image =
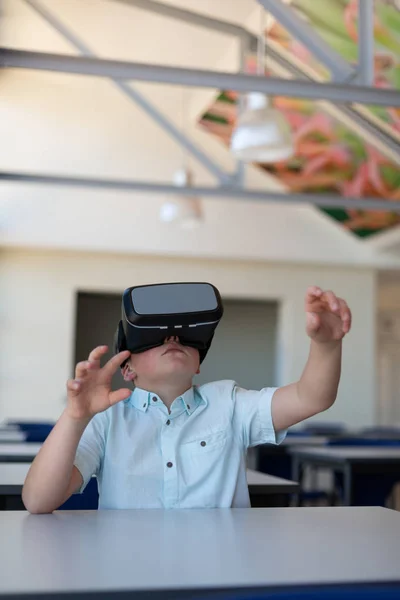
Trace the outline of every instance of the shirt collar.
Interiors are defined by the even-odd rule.
[[[162,403],[160,397],[156,394],[140,388],[135,387],[131,395],[127,400],[131,405],[142,412],[146,412],[151,404]],[[194,412],[202,400],[194,392],[193,386],[183,394],[177,398],[174,402],[182,403],[182,408],[190,415]]]

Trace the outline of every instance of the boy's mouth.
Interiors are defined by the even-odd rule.
[[[167,348],[163,353],[163,355],[164,355],[170,352],[179,352],[185,354],[184,350],[179,346],[175,344],[169,344]]]

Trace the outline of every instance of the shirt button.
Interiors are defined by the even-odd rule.
[[[153,396],[152,399],[154,402],[157,402],[157,397]]]
[[[187,405],[187,409],[190,410],[190,405]]]
[[[168,419],[166,423],[166,425],[170,425],[171,421]]]
[[[206,442],[204,441],[202,441],[200,445],[203,447],[206,446]]]
[[[172,468],[173,467],[173,463],[172,462],[168,462],[167,465],[168,468]]]
[[[143,405],[143,408],[146,408],[147,404],[145,402]]]

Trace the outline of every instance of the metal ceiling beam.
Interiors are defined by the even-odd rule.
[[[333,102],[369,104],[394,107],[399,105],[399,94],[397,90],[388,90],[339,84],[287,80],[270,77],[266,78],[253,75],[236,74],[205,70],[173,67],[112,60],[101,60],[96,58],[53,54],[0,48],[0,68],[21,68],[60,72],[90,76],[144,81],[193,87],[205,87],[235,90],[241,92],[254,92],[291,97],[314,99],[325,99]]]
[[[282,0],[258,0],[265,10],[272,14],[279,23],[284,26],[291,35],[297,39],[325,65],[331,73],[335,81],[340,82],[348,81],[354,76],[355,72],[354,68],[339,54],[333,50],[311,26],[295,12],[292,7],[282,2]]]
[[[189,152],[221,183],[227,184],[235,182],[235,178],[226,173],[196,145],[165,116],[155,107],[139,92],[125,82],[117,79],[111,79],[115,86],[126,96],[137,105],[149,116],[181,146]],[[81,53],[86,56],[96,57],[92,50],[63,24],[57,17],[35,0],[25,0],[26,3],[45,20],[64,38]]]
[[[248,38],[241,38],[239,41],[239,73],[246,73],[246,62],[247,54],[249,50],[250,42]],[[245,183],[247,168],[247,166],[244,161],[238,159],[236,162],[236,174],[235,172],[237,186],[238,185],[243,187]],[[236,111],[237,113],[237,118],[239,118],[243,112],[245,108],[245,94],[240,94],[238,98]]]
[[[243,27],[207,16],[170,5],[161,3],[153,0],[113,0],[116,2],[142,9],[146,11],[156,13],[166,17],[178,20],[223,34],[236,37],[248,37],[248,33]]]
[[[368,86],[372,86],[374,82],[374,0],[359,0],[358,5],[358,70],[356,81],[362,85]]]
[[[304,20],[300,19],[291,7],[277,0],[265,0],[268,5],[268,11],[288,29],[294,36],[305,44],[330,70],[334,75],[336,81],[344,81],[352,78],[355,73],[354,68],[330,47]],[[224,34],[241,38],[256,38],[251,33],[241,26],[177,7],[161,3],[154,0],[113,0],[123,4],[138,8],[177,20]],[[264,0],[258,0],[264,5]]]
[[[15,172],[0,172],[0,182],[28,183],[87,188],[91,188],[173,195],[226,198],[232,200],[256,201],[261,202],[274,202],[282,204],[313,204],[321,207],[330,208],[340,207],[353,209],[386,211],[400,214],[400,201],[390,201],[374,198],[356,198],[344,197],[333,194],[308,194],[293,193],[287,194],[273,191],[233,188],[227,186],[213,187],[198,186],[190,187],[178,187],[168,183],[157,183],[141,181],[121,180],[59,176],[53,176]]]

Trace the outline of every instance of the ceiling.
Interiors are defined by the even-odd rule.
[[[0,99],[0,137],[8,141],[0,150],[0,169],[61,174],[147,179],[166,182],[182,161],[183,151],[146,115],[107,81],[54,73],[11,70],[0,73],[2,92]],[[161,233],[154,221],[162,198],[130,194],[135,203],[135,219],[141,223],[141,234],[130,247],[127,240],[120,248],[124,251],[162,252],[168,248],[177,253],[204,252],[199,240],[214,239],[210,247],[214,256],[292,259],[298,255],[299,244],[305,247],[303,261],[312,258],[312,248],[304,241],[312,237],[326,239],[327,260],[334,261],[338,240],[343,244],[339,259],[366,263],[383,263],[374,250],[356,239],[352,242],[348,234],[312,207],[280,207],[266,203],[256,209],[242,203],[217,200],[205,201],[207,221],[202,233],[196,234],[197,248],[190,247],[191,238],[184,235],[177,241],[175,233]],[[236,72],[239,66],[238,42],[234,38],[136,8],[116,0],[40,0],[40,4],[51,12],[100,57],[187,67]],[[111,224],[113,217],[106,208],[108,202],[122,203],[126,211],[126,198],[115,194],[80,193],[85,226],[69,234],[69,241],[60,233],[69,206],[78,211],[79,201],[67,191],[7,183],[0,191],[0,205],[3,211],[3,230],[0,223],[0,243],[7,245],[33,244],[48,247],[62,241],[70,247],[88,248],[96,236],[96,226],[92,237],[87,235],[91,211],[96,210]],[[153,84],[134,84],[135,88],[178,128],[182,127],[184,106],[187,134],[225,170],[233,171],[236,165],[218,137],[199,127],[198,122],[207,110],[213,107],[220,91]],[[22,0],[2,0],[2,44],[15,48],[67,54],[78,52]],[[235,23],[257,34],[260,10],[255,0],[235,0],[233,12],[231,0],[162,0],[167,4]],[[290,191],[290,183],[270,169],[261,173],[257,168],[249,167],[247,171],[247,186],[271,190]],[[222,214],[229,229],[239,232],[247,209],[254,211],[246,219],[247,235],[252,239],[250,252],[223,241],[226,236],[218,235]],[[263,234],[280,220],[290,223],[287,235],[292,237],[292,244],[283,243],[273,237],[270,245],[263,244]],[[215,179],[197,161],[192,160],[197,184],[213,184]],[[62,210],[54,212],[55,195],[63,205]],[[149,233],[157,229],[157,244]],[[102,249],[113,246],[111,239]]]

